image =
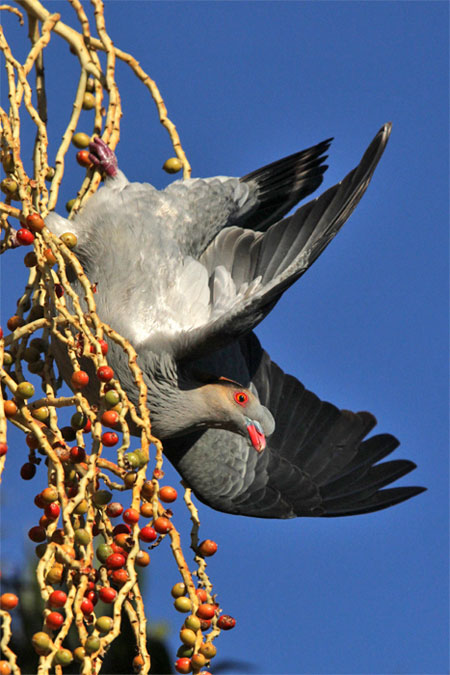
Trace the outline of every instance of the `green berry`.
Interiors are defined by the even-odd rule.
[[[183,165],[183,164],[180,159],[176,157],[173,157],[166,160],[163,166],[163,169],[168,173],[173,174],[178,172],[182,169]]]
[[[190,612],[192,608],[191,605],[189,598],[185,597],[179,597],[175,600],[174,605],[175,609],[180,612],[185,613]]]
[[[112,629],[114,622],[112,618],[108,616],[102,616],[97,619],[96,624],[96,629],[101,633],[106,633],[110,631]]]
[[[48,634],[42,631],[39,631],[32,636],[32,645],[36,652],[40,655],[44,655],[48,654],[51,650],[51,640]]]
[[[73,661],[73,657],[72,653],[69,649],[61,648],[54,654],[54,664],[58,665],[67,666]]]
[[[79,430],[84,428],[85,427],[88,420],[87,416],[83,413],[78,411],[78,412],[74,413],[71,418],[71,425],[74,429]]]
[[[104,397],[105,402],[109,409],[117,405],[120,401],[120,397],[119,393],[115,390],[111,389],[112,390],[107,391]]]
[[[40,406],[42,407],[32,410],[32,416],[39,421],[44,422],[49,416],[49,411],[48,407],[44,406]]]
[[[181,582],[179,582],[174,585],[171,590],[171,595],[175,598],[177,598],[186,594],[187,590],[185,584]]]
[[[193,630],[186,628],[185,628],[180,631],[180,638],[181,642],[187,646],[191,647],[195,645],[196,639],[196,634]]]
[[[9,366],[12,365],[14,359],[13,358],[12,354],[9,352],[5,351],[3,357],[3,362],[5,366]]]
[[[100,647],[100,639],[96,636],[92,636],[88,637],[85,643],[85,647],[86,653],[91,654],[97,651]]]
[[[17,387],[15,395],[23,399],[29,399],[34,395],[35,391],[34,386],[29,382],[21,382]]]
[[[97,549],[96,551],[96,555],[100,562],[105,563],[106,559],[111,555],[112,555],[114,551],[113,551],[112,547],[106,544],[100,544]]]
[[[98,507],[106,506],[110,502],[112,498],[112,493],[106,490],[97,490],[92,496],[92,500],[94,504]]]
[[[188,628],[194,631],[198,631],[199,630],[201,626],[201,622],[199,618],[195,615],[191,615],[186,618],[185,623],[186,628]]]
[[[12,177],[7,177],[1,181],[0,186],[1,189],[5,194],[10,196],[17,192],[18,184]]]
[[[73,653],[74,657],[78,662],[82,662],[86,656],[86,652],[83,646],[78,646],[74,651]]]
[[[76,235],[70,232],[66,232],[60,236],[61,241],[70,249],[73,249],[77,244],[77,240],[78,242]]]
[[[82,104],[82,108],[85,110],[90,110],[95,107],[95,103],[96,101],[95,97],[92,93],[88,92],[87,91],[84,95]]]
[[[91,540],[91,536],[89,532],[85,529],[83,528],[80,528],[76,529],[74,534],[76,543],[80,544],[84,546],[88,545]]]
[[[90,138],[87,134],[82,132],[78,132],[73,136],[72,141],[73,145],[78,148],[86,148],[89,144],[91,139]]]
[[[125,455],[125,459],[130,467],[133,469],[138,469],[141,463],[141,462],[140,458],[137,452],[130,452]]]

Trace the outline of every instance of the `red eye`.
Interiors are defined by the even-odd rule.
[[[248,396],[246,393],[242,392],[237,392],[234,394],[234,398],[237,403],[244,406],[247,402],[248,400]]]

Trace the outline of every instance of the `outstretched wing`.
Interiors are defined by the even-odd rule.
[[[263,319],[276,303],[284,291],[307,270],[334,237],[350,215],[365,192],[388,141],[392,125],[386,124],[378,133],[364,154],[359,164],[338,184],[329,189],[316,199],[299,208],[294,214],[270,226],[266,232],[254,231],[237,227],[230,227],[221,231],[199,259],[202,266],[206,268],[210,292],[210,319],[202,325],[170,337],[177,359],[193,359],[229,343],[250,331]]]
[[[380,434],[365,438],[376,423],[374,416],[366,412],[354,413],[339,409],[330,403],[322,401],[292,376],[285,374],[261,348],[253,333],[240,341],[240,351],[247,364],[251,384],[258,392],[261,403],[271,411],[276,423],[275,431],[267,440],[267,447],[260,455],[239,435],[223,430],[210,429],[203,433],[165,441],[164,448],[167,455],[200,500],[217,510],[235,514],[269,518],[290,518],[298,516],[339,516],[366,513],[389,507],[422,492],[423,487],[405,487],[383,488],[413,470],[417,466],[409,460],[393,460],[378,464],[400,444],[391,434]]]
[[[327,157],[324,153],[329,149],[332,139],[330,138],[306,150],[296,153],[265,166],[242,177],[240,181],[248,185],[249,193],[244,213],[241,212],[235,220],[242,227],[263,231],[286,215],[295,205],[317,189],[322,182],[324,173],[328,167],[323,163]]]

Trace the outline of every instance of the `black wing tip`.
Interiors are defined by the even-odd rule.
[[[323,517],[336,517],[360,515],[371,513],[394,506],[410,499],[426,491],[428,488],[421,486],[407,486],[405,487],[390,488],[378,491],[370,498],[360,503],[344,503],[329,510],[324,509],[323,513],[317,514]]]

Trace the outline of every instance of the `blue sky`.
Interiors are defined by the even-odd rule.
[[[302,279],[288,292],[256,332],[274,361],[322,397],[344,408],[374,412],[380,431],[394,433],[402,442],[394,457],[413,459],[419,468],[401,482],[428,486],[428,492],[393,509],[358,517],[335,519],[260,520],[223,515],[200,505],[203,537],[217,540],[220,550],[208,565],[223,610],[235,616],[238,626],[218,639],[219,658],[246,661],[255,673],[443,673],[448,671],[448,507],[447,377],[448,7],[446,2],[107,2],[107,26],[118,47],[131,52],[157,82],[196,175],[240,175],[334,135],[322,190],[340,180],[359,160],[369,141],[385,121],[393,121],[392,137],[366,195],[337,238]],[[120,165],[131,180],[145,180],[161,188],[171,180],[159,168],[173,152],[145,89],[120,66],[119,79],[124,110],[118,154]],[[44,485],[43,474],[26,484],[17,477],[26,456],[25,443],[14,433],[2,495],[2,537],[4,568],[25,564],[30,551],[24,534],[39,518],[31,499]],[[179,616],[173,611],[168,589],[179,579],[167,545],[154,553],[146,584],[150,621],[167,620],[172,624],[171,643],[176,650]],[[76,85],[77,71],[65,45],[46,64],[48,82],[59,83],[49,91],[49,111],[56,143],[62,132]],[[2,325],[6,323],[24,286],[23,249],[2,257]],[[79,186],[83,172],[74,162],[68,169],[59,211]],[[15,46],[25,33],[10,15],[2,21]],[[189,525],[181,500],[174,510],[188,546]],[[70,21],[71,11],[58,1],[50,5]],[[168,482],[175,485],[179,478],[166,464]],[[85,113],[83,130],[90,132],[90,115]],[[234,675],[243,669],[232,666],[225,671]],[[16,526],[19,508],[24,532]],[[53,50],[60,41],[52,37]]]

